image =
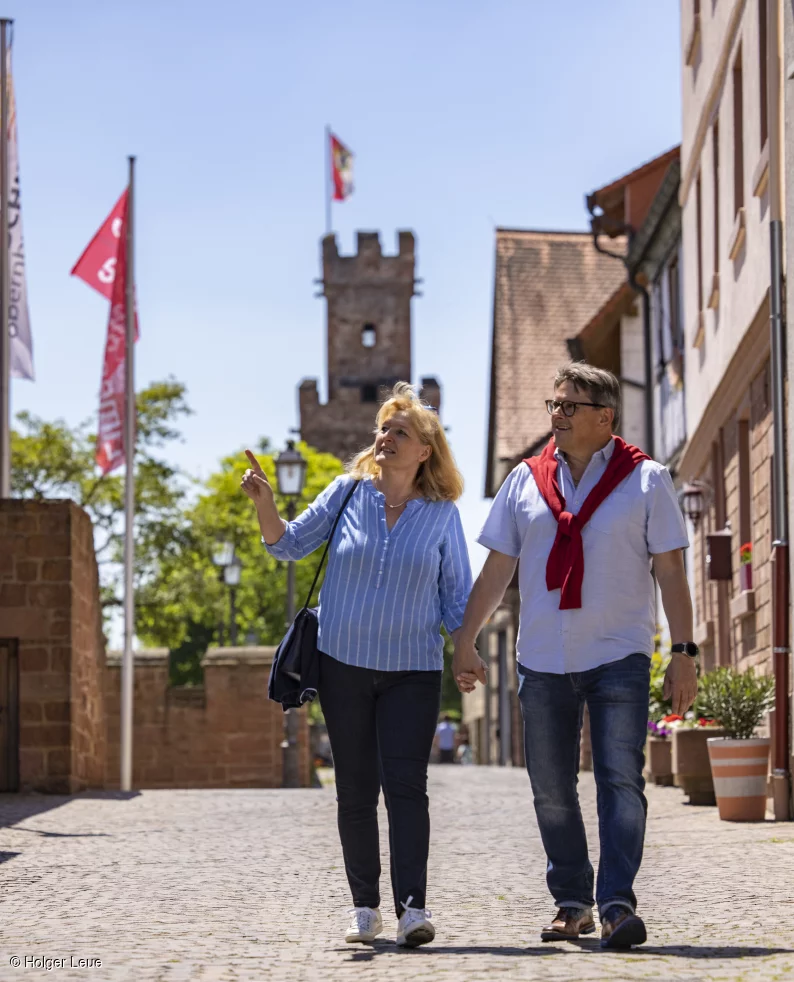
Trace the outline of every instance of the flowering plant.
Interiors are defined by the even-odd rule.
[[[746,565],[752,562],[752,542],[746,542],[740,546],[740,561],[742,565]]]
[[[648,730],[651,735],[665,740],[671,733],[675,729],[684,724],[683,718],[680,715],[670,714],[657,721],[651,720],[648,721]]]

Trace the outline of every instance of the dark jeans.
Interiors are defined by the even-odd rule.
[[[647,807],[642,773],[648,714],[650,659],[643,654],[633,654],[621,660],[581,673],[562,674],[540,673],[519,666],[519,695],[524,721],[525,753],[540,833],[547,856],[547,884],[557,906],[589,907],[593,905],[593,875],[577,791],[580,735],[585,702],[589,709],[594,774],[596,782],[600,845],[600,857],[596,894],[600,915],[613,903],[634,910],[637,902],[632,886],[642,860]]]
[[[347,665],[323,653],[321,657],[319,695],[333,755],[338,803],[338,824],[347,875],[355,906],[377,908],[380,904],[379,880],[381,871],[377,808],[381,786],[388,811],[392,884],[396,914],[400,916],[410,896],[412,907],[425,908],[430,827],[427,792],[427,770],[440,707],[441,671],[380,671]]]

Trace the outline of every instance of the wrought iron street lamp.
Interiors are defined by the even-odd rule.
[[[229,624],[230,643],[234,646],[237,642],[236,605],[236,590],[240,583],[242,563],[235,555],[235,548],[233,542],[221,541],[216,544],[212,554],[212,562],[218,569],[219,577],[229,589],[229,601],[230,605]],[[221,647],[224,643],[223,617],[220,618],[218,643]]]
[[[308,463],[295,447],[293,440],[287,443],[287,448],[279,454],[275,461],[277,488],[280,495],[286,498],[287,508],[287,519],[291,522],[295,518],[297,501],[303,492]],[[285,733],[282,745],[283,751],[283,778],[282,783],[284,787],[299,787],[298,746],[298,718],[296,710],[288,710],[285,715],[284,725]],[[289,560],[287,569],[286,625],[290,626],[295,616],[295,563]]]
[[[223,570],[223,575],[224,581],[229,590],[229,610],[230,642],[232,646],[237,646],[236,599],[236,591],[241,579],[242,564],[238,557],[233,557],[232,561]]]

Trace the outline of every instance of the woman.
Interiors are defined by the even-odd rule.
[[[392,890],[398,922],[397,945],[414,947],[431,941],[436,934],[425,906],[429,836],[427,769],[439,711],[443,657],[442,622],[455,639],[471,587],[471,570],[456,501],[462,492],[462,482],[435,410],[420,403],[409,383],[398,383],[378,413],[374,444],[351,461],[347,475],[335,479],[295,521],[286,524],[278,515],[271,487],[251,451],[246,451],[252,466],[243,477],[242,488],[255,504],[264,543],[272,556],[285,560],[301,560],[325,542],[352,483],[359,481],[334,535],[319,604],[320,696],[334,760],[340,837],[354,906],[346,941],[371,942],[382,930],[379,887],[380,863],[377,806],[382,783],[389,818]]]

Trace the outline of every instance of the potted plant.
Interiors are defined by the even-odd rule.
[[[720,722],[725,735],[708,739],[708,749],[720,818],[729,821],[764,821],[766,810],[770,739],[755,737],[755,731],[774,702],[774,680],[771,676],[756,675],[752,669],[741,673],[727,666],[713,671],[703,681],[701,701]]]
[[[672,749],[673,784],[682,789],[687,796],[691,805],[706,806],[714,806],[716,802],[715,793],[707,746],[708,739],[724,732],[710,714],[702,705],[699,696],[694,707],[682,721],[670,721]]]
[[[752,590],[753,586],[752,569],[752,542],[746,542],[740,548],[740,560],[739,573],[740,589],[742,592]]]
[[[672,746],[669,738],[671,730],[669,724],[674,719],[670,717],[658,721],[648,720],[648,736],[646,744],[646,760],[645,775],[647,780],[659,786],[671,786],[673,782],[672,759]]]

